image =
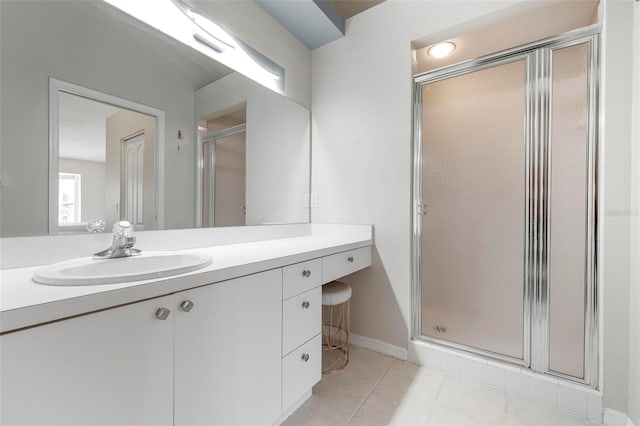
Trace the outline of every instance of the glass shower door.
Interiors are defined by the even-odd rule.
[[[421,199],[421,239],[420,243],[421,297],[420,333],[424,336],[498,355],[520,363],[528,363],[528,329],[525,325],[526,268],[528,255],[527,238],[528,163],[527,112],[527,56],[522,56],[487,67],[445,77],[422,85],[421,162],[422,166]]]
[[[582,379],[586,378],[589,366],[585,361],[585,352],[594,343],[588,319],[591,293],[593,274],[593,227],[588,218],[594,217],[593,188],[595,181],[593,156],[595,152],[591,145],[589,109],[592,104],[593,91],[590,87],[590,63],[592,56],[590,41],[552,49],[550,53],[550,129],[548,141],[549,169],[547,189],[549,193],[546,285],[548,289],[549,308],[548,323],[549,337],[548,370],[559,374]]]
[[[202,222],[204,227],[244,226],[246,222],[246,128],[244,123],[236,126],[207,135],[202,138],[203,167],[202,180]]]

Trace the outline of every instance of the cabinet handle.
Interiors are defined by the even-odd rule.
[[[162,320],[166,320],[168,317],[170,313],[170,309],[166,308],[159,308],[155,313],[156,318]]]
[[[307,309],[309,309],[310,305],[310,302],[308,301],[303,301],[302,304],[302,308]]]
[[[354,262],[354,258],[353,256],[349,256],[347,259],[347,260],[349,263],[353,263]]]
[[[311,276],[311,271],[309,270],[303,270],[302,273],[303,277],[306,277],[307,278]]]
[[[188,312],[194,307],[194,303],[192,301],[188,300],[184,300],[180,305],[180,307],[184,312]]]
[[[308,353],[304,353],[301,358],[303,360],[301,361],[307,362],[310,358],[309,354]]]

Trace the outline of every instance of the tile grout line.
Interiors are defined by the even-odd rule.
[[[394,359],[393,363],[391,363],[390,367],[385,371],[372,387],[350,417],[345,424],[348,425],[353,419],[372,393],[376,389],[379,384],[389,373],[392,368],[399,360]]]
[[[431,423],[432,418],[433,414],[433,409],[437,404],[441,394],[442,388],[443,390],[444,383],[448,376],[441,371],[438,373],[442,374],[442,378],[439,385],[432,404],[433,405],[432,409],[431,409],[427,419],[426,425],[430,425]]]
[[[504,393],[504,425],[506,426],[509,424],[508,417],[508,401],[507,382],[507,378],[505,373],[505,387],[503,391]]]

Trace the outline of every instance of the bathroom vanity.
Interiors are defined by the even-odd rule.
[[[0,424],[151,425],[278,424],[308,397],[321,374],[321,285],[371,265],[372,226],[310,224],[311,208],[317,208],[317,194],[311,194],[311,116],[306,99],[303,106],[270,77],[263,81],[254,77],[276,64],[257,50],[242,69],[225,59],[253,47],[227,33],[224,39],[234,43],[224,56],[193,36],[195,28],[178,1],[157,2],[152,9],[167,7],[171,30],[184,28],[186,37],[167,32],[115,6],[133,4],[126,1],[0,2],[2,22],[2,132],[3,184],[0,239]],[[99,285],[42,285],[33,281],[34,271],[43,265],[90,256],[110,246],[110,234],[86,234],[86,228],[108,230],[121,219],[133,223],[142,256],[154,251],[211,256],[212,264],[181,275]],[[246,15],[246,7],[261,9],[254,2],[216,9],[214,2],[197,2],[207,9],[197,16]],[[74,130],[100,129],[96,134],[74,136]],[[21,37],[26,24],[33,29],[31,37]],[[300,59],[308,60],[308,50],[301,46]],[[288,86],[297,79],[294,72],[287,76]]]
[[[371,265],[371,226],[306,226],[310,231],[305,235],[184,250],[211,254],[213,263],[197,271],[164,279],[116,284],[71,287],[42,285],[32,281],[34,266],[2,270],[1,290],[1,424],[129,424],[144,425],[237,424],[278,424],[310,396],[312,387],[321,378],[321,285]]]

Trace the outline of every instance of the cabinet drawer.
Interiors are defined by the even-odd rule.
[[[282,354],[285,355],[321,331],[322,315],[321,305],[322,303],[322,288],[319,286],[302,294],[289,299],[283,302],[283,329]]]
[[[305,292],[317,286],[321,285],[321,270],[322,266],[321,259],[312,260],[292,265],[283,268],[283,301],[291,297]]]
[[[300,347],[293,351],[282,360],[283,384],[283,393],[282,404],[283,412],[289,408],[321,379],[321,334],[318,335]]]
[[[322,283],[325,284],[334,280],[352,273],[369,266],[371,266],[371,247],[369,246],[358,249],[347,251],[324,257],[322,260]]]

